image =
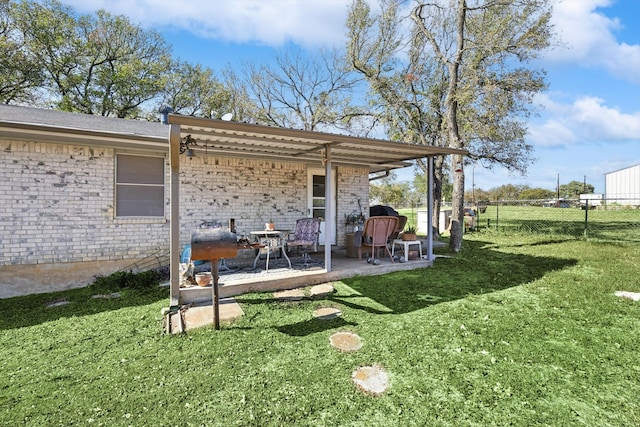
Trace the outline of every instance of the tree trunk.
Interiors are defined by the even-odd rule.
[[[446,99],[447,122],[450,147],[457,149],[463,148],[458,128],[457,115],[458,104],[457,95],[459,75],[459,68],[462,61],[464,49],[464,33],[466,13],[466,0],[458,0],[457,11],[456,54],[453,60],[447,63],[447,67],[449,72],[449,82]],[[450,239],[450,249],[455,252],[459,252],[462,248],[464,189],[464,174],[462,168],[462,155],[452,155],[453,170],[452,219]]]
[[[433,224],[432,237],[439,236],[441,230],[439,228],[439,221],[442,202],[442,192],[443,174],[444,156],[438,156],[434,158],[434,185],[432,190],[433,192],[433,201],[432,224]]]
[[[450,250],[457,252],[462,249],[462,245],[464,226],[464,171],[462,167],[462,156],[456,155],[452,157],[454,174],[453,175],[453,186],[452,209],[450,240]]]

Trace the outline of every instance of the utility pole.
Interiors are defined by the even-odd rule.
[[[557,177],[556,195],[556,207],[559,207],[560,205],[560,199],[559,182],[559,178],[560,174],[558,172]]]

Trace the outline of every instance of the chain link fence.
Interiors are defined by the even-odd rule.
[[[475,229],[506,233],[510,232],[544,234],[558,236],[582,237],[586,238],[640,243],[640,199],[602,199],[594,200],[564,199],[551,201],[545,200],[537,200],[495,201],[478,203],[476,210]]]

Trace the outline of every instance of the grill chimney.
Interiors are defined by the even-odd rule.
[[[168,114],[173,112],[172,108],[166,105],[165,105],[160,108],[158,112],[160,113],[160,120],[162,124],[168,124]]]

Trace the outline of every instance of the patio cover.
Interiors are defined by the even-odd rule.
[[[467,151],[448,148],[320,132],[282,128],[276,127],[169,114],[170,133],[169,137],[170,149],[171,179],[170,206],[171,241],[171,289],[170,298],[172,307],[178,306],[179,300],[179,164],[180,145],[189,137],[196,142],[189,147],[197,153],[219,156],[266,159],[297,162],[324,166],[327,180],[331,179],[333,165],[367,166],[371,172],[379,172],[409,166],[408,161],[420,158],[431,158],[437,155],[449,155],[453,154],[466,155]],[[331,265],[331,242],[335,232],[335,218],[326,218],[325,270],[330,271]],[[326,199],[328,204],[332,199],[332,188],[328,185],[326,189]],[[430,193],[428,197],[429,202],[428,211],[432,212],[432,201]],[[428,244],[428,257],[432,257],[432,246]],[[331,206],[326,206],[327,212],[331,212]]]

